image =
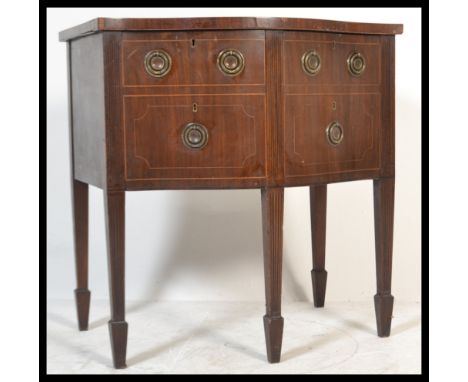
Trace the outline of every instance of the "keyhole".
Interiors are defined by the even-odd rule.
[[[192,111],[195,112],[199,111],[198,110],[198,106],[197,103],[193,103],[192,107]]]
[[[192,39],[191,42],[191,47],[194,48],[195,46],[195,41],[196,43],[195,39]]]
[[[332,101],[332,110],[336,110],[336,101]]]

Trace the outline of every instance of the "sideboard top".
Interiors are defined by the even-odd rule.
[[[383,35],[393,35],[403,33],[403,24],[387,24],[365,23],[310,19],[286,18],[229,17],[212,17],[210,18],[123,18],[119,19],[113,18],[97,18],[60,32],[59,37],[60,41],[65,41],[103,31],[148,31],[171,30],[210,30],[233,29],[292,30],[315,31],[341,33],[370,34]]]

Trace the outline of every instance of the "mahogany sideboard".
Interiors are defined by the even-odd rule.
[[[323,307],[326,287],[325,252],[327,183],[367,179],[373,179],[377,292],[374,299],[378,335],[384,337],[390,334],[393,300],[391,289],[395,160],[394,74],[395,36],[404,30],[401,24],[375,24],[306,19],[255,18],[119,19],[99,18],[61,32],[60,41],[67,41],[72,189],[77,287],[75,291],[79,329],[87,330],[90,300],[88,285],[88,184],[103,189],[105,198],[111,314],[109,327],[114,368],[126,367],[127,323],[125,319],[124,277],[125,259],[125,192],[139,190],[253,188],[261,189],[266,306],[266,313],[263,318],[268,362],[279,362],[282,342],[281,290],[283,203],[284,187],[309,185],[313,268],[311,273],[314,307]]]

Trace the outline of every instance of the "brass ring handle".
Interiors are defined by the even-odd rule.
[[[160,78],[168,74],[170,70],[172,65],[172,61],[171,57],[168,53],[163,50],[154,50],[147,53],[144,60],[145,69],[149,75]]]
[[[364,71],[366,67],[366,61],[364,57],[361,53],[355,51],[355,52],[350,53],[347,60],[348,68],[349,72],[354,76],[361,76]]]
[[[327,139],[330,144],[335,146],[341,143],[343,139],[344,135],[342,126],[336,121],[333,121],[327,126],[326,131],[326,135]]]
[[[244,57],[240,51],[233,49],[225,49],[218,53],[217,61],[217,65],[220,71],[224,74],[230,76],[236,76],[240,74],[243,70],[245,65],[245,61]]]
[[[321,60],[320,55],[314,50],[310,50],[312,51],[305,52],[302,57],[301,59],[303,71],[307,74],[311,76],[313,76],[317,74],[320,70],[321,66]]]
[[[208,142],[208,137],[209,137],[207,128],[201,124],[197,123],[188,123],[184,128],[182,134],[182,140],[184,145],[188,148],[194,150],[199,150],[206,146]]]

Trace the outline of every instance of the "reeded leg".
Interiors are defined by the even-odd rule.
[[[111,319],[109,322],[109,328],[113,358],[114,368],[126,368],[126,352],[128,324],[125,320],[125,296],[124,292],[125,272],[125,195],[124,191],[107,191],[105,195],[106,220],[108,255],[109,283],[110,290],[111,312]]]
[[[374,180],[374,212],[376,257],[377,293],[374,297],[378,336],[382,337],[386,337],[390,335],[391,323],[394,297],[391,294],[392,249],[393,245],[393,229],[394,207],[394,178],[387,178],[383,179]]]
[[[264,267],[265,275],[266,315],[263,317],[268,361],[272,363],[280,362],[283,327],[283,318],[281,315],[281,295],[282,273],[282,243],[284,189],[282,188],[261,189],[262,205],[263,233]]]
[[[312,248],[313,268],[311,272],[314,306],[317,307],[323,307],[324,305],[327,277],[327,272],[325,268],[326,227],[327,193],[327,185],[317,185],[315,186],[310,186],[310,206],[311,222]]]
[[[76,277],[77,287],[74,292],[77,310],[78,324],[80,331],[87,330],[88,326],[90,298],[90,292],[88,289],[88,184],[72,179],[72,186],[73,212],[74,236],[75,260],[76,266]]]

